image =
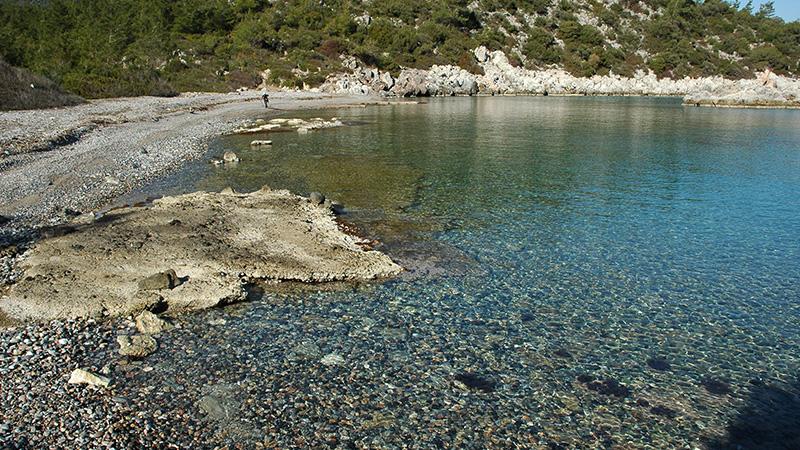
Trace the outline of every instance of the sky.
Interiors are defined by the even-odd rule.
[[[774,0],[775,10],[776,8],[776,14],[788,22],[800,19],[800,0]],[[768,0],[754,0],[754,11],[757,11],[759,6],[764,3],[767,3]],[[745,4],[747,0],[743,0],[739,3]]]

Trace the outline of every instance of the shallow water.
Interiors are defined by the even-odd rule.
[[[398,280],[328,290],[269,293],[260,301],[179,318],[183,327],[162,338],[171,352],[157,352],[147,360],[159,370],[132,375],[132,382],[147,385],[165,379],[178,386],[160,408],[190,408],[204,394],[226,399],[232,412],[224,418],[206,418],[195,408],[197,423],[212,427],[217,442],[261,442],[281,448],[319,444],[379,448],[522,448],[697,447],[770,442],[778,447],[798,437],[800,342],[800,111],[685,109],[675,98],[464,98],[432,100],[426,104],[344,109],[314,114],[342,119],[350,126],[304,134],[286,133],[223,137],[212,145],[211,156],[234,149],[242,160],[237,166],[216,168],[200,161],[136,194],[143,195],[232,187],[247,192],[266,184],[304,194],[318,190],[347,206],[346,218],[383,243],[381,248],[410,269]],[[325,366],[319,359],[333,352],[345,359],[341,365]],[[249,148],[250,140],[269,138],[272,148]]]

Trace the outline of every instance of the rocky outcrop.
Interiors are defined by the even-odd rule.
[[[326,92],[404,97],[467,95],[625,95],[687,96],[687,103],[715,103],[733,105],[791,105],[797,103],[800,81],[767,73],[759,79],[743,80],[729,80],[719,77],[672,79],[664,78],[660,79],[652,73],[640,71],[628,78],[613,74],[583,78],[574,76],[561,69],[530,70],[512,65],[504,53],[500,51],[490,51],[483,46],[474,51],[475,60],[485,73],[477,75],[455,66],[433,66],[429,70],[403,69],[395,80],[390,73],[364,67],[354,58],[347,59],[344,66],[350,73],[336,75],[328,79],[321,89]]]
[[[441,66],[435,65],[428,70],[412,69],[403,69],[395,79],[390,72],[381,72],[376,69],[365,69],[357,64],[351,73],[340,74],[328,79],[321,89],[326,92],[362,95],[381,95],[389,97],[414,97],[468,95],[478,94],[479,87],[476,76],[456,66]],[[349,58],[346,67],[351,67],[355,63]]]
[[[246,299],[246,285],[263,280],[275,282],[285,280],[308,282],[369,279],[394,275],[402,269],[382,253],[361,249],[361,240],[340,230],[331,209],[285,191],[274,191],[266,188],[249,194],[241,194],[228,190],[221,193],[201,192],[159,199],[149,206],[126,207],[107,212],[92,223],[67,225],[52,237],[40,241],[17,263],[23,277],[0,296],[0,310],[11,317],[21,319],[46,319],[127,314],[147,309],[174,311],[204,308]]]
[[[684,97],[684,104],[700,106],[727,107],[766,107],[773,108],[777,107],[800,108],[800,81],[774,75],[769,71],[765,71],[755,80],[739,80],[733,83],[727,83],[708,87],[691,92]]]

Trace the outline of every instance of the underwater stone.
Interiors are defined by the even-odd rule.
[[[667,371],[671,369],[671,365],[665,358],[659,357],[654,357],[647,360],[647,365],[651,368],[658,371]]]
[[[455,376],[455,380],[463,384],[468,388],[474,390],[478,390],[487,393],[493,392],[496,388],[496,383],[489,379],[470,372],[464,372]]]
[[[558,348],[554,353],[554,355],[559,357],[566,358],[571,358],[572,356],[570,352],[567,349],[563,348]]]
[[[630,396],[631,392],[628,387],[611,378],[607,378],[603,380],[594,380],[594,378],[588,375],[578,375],[578,381],[585,384],[586,388],[604,395],[617,397],[620,398],[624,398]]]
[[[723,380],[712,377],[707,377],[701,380],[701,385],[710,393],[717,395],[723,395],[728,394],[732,392],[732,388],[730,384]]]
[[[658,405],[653,407],[650,409],[651,413],[669,418],[673,418],[677,416],[677,412],[670,408],[663,406]]]

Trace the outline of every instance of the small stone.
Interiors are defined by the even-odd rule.
[[[272,141],[270,140],[253,140],[250,145],[253,146],[270,146],[272,145]]]
[[[567,349],[563,348],[558,348],[554,353],[554,355],[563,358],[571,358],[572,356],[570,352]]]
[[[240,161],[239,157],[233,152],[231,151],[225,151],[222,159],[224,163],[236,163]]]
[[[455,376],[455,380],[470,389],[474,390],[478,390],[485,393],[493,392],[496,388],[496,383],[489,379],[470,372],[464,372]]]
[[[310,199],[312,204],[319,205],[324,203],[325,201],[325,196],[322,194],[318,192],[312,192],[309,197]]]
[[[157,273],[144,279],[139,282],[139,288],[142,290],[151,290],[172,289],[176,287],[181,283],[175,271],[171,269],[166,271]]]
[[[608,378],[604,380],[588,380],[587,378],[583,378],[584,381],[578,380],[586,384],[586,388],[604,395],[622,398],[630,396],[631,392],[628,387],[611,378]]]
[[[651,368],[658,371],[667,371],[671,369],[671,365],[665,358],[659,357],[654,357],[647,360],[647,365]]]
[[[336,202],[331,202],[329,208],[333,213],[339,215],[344,213],[345,209],[343,204]]]
[[[136,358],[142,358],[151,354],[156,350],[157,344],[155,339],[148,335],[136,335],[132,336],[118,336],[117,341],[120,347],[119,353],[124,356],[128,356]]]
[[[723,380],[711,377],[707,377],[701,380],[701,384],[709,393],[717,395],[723,395],[731,393],[732,391],[730,384]]]
[[[321,361],[322,364],[328,366],[335,366],[342,365],[346,362],[343,357],[335,353],[331,353],[322,358]]]
[[[136,327],[139,332],[145,334],[158,334],[172,327],[171,325],[150,311],[143,311],[135,318]]]
[[[198,401],[197,406],[209,417],[216,420],[220,420],[226,418],[227,414],[225,409],[221,403],[216,397],[210,396],[204,396]]]
[[[121,181],[117,178],[113,176],[107,176],[104,178],[104,182],[107,184],[112,185],[120,185],[121,183]]]
[[[312,342],[304,342],[299,344],[293,348],[293,352],[295,356],[305,358],[317,358],[321,354],[321,350],[317,345]]]
[[[96,386],[107,387],[110,383],[110,379],[102,376],[96,375],[86,370],[82,369],[75,369],[71,374],[68,383],[71,384],[86,384]]]
[[[664,406],[655,406],[650,409],[651,413],[669,418],[673,418],[677,416],[677,412],[670,408]]]
[[[93,223],[95,220],[95,216],[93,212],[88,212],[79,215],[73,218],[71,222],[77,225],[87,225]]]

